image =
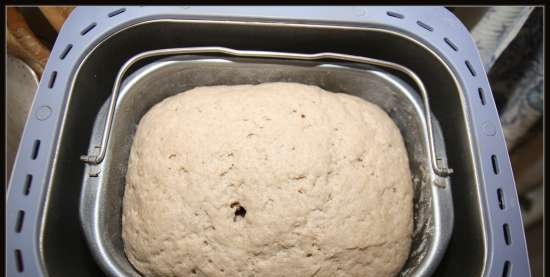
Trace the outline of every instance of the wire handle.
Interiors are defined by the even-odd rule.
[[[133,57],[126,62],[118,72],[113,88],[106,120],[98,155],[87,154],[80,157],[81,160],[88,164],[96,165],[101,163],[105,158],[108,140],[110,135],[117,100],[123,76],[132,65],[141,60],[149,57],[186,54],[194,54],[217,53],[241,57],[272,58],[283,59],[306,60],[310,60],[331,59],[375,65],[393,69],[401,72],[407,75],[415,82],[419,89],[423,98],[426,123],[428,128],[429,146],[432,167],[435,174],[441,177],[446,177],[453,173],[453,169],[446,167],[439,167],[436,156],[431,114],[428,96],[424,85],[418,76],[411,70],[406,67],[395,63],[359,56],[327,52],[312,54],[304,54],[280,52],[245,50],[238,50],[221,47],[191,47],[187,48],[174,48],[153,50],[141,53]]]

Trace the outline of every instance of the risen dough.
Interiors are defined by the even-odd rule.
[[[153,107],[141,119],[131,148],[123,203],[122,234],[126,255],[133,266],[145,276],[232,276],[255,277],[354,276],[390,277],[398,273],[409,255],[413,222],[412,183],[406,150],[399,130],[387,114],[377,106],[354,96],[324,91],[318,87],[292,83],[265,83],[258,85],[200,87],[168,98]]]

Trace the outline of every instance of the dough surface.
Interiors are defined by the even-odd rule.
[[[407,154],[401,133],[390,117],[379,107],[354,96],[324,91],[318,87],[292,83],[266,83],[255,85],[200,87],[167,98],[150,109],[141,119],[134,138],[129,159],[123,203],[122,234],[125,252],[132,265],[145,277],[226,276],[336,277],[340,276],[389,277],[398,275],[409,254],[413,224],[413,190]]]

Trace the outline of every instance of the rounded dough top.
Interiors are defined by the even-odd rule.
[[[359,276],[392,277],[399,273],[409,254],[413,224],[413,190],[407,154],[400,131],[390,117],[379,107],[355,96],[325,91],[318,87],[293,83],[265,83],[257,85],[199,87],[167,98],[150,109],[141,119],[134,138],[129,159],[123,203],[122,232],[125,252],[132,265],[145,277],[222,276],[264,277],[275,276]]]

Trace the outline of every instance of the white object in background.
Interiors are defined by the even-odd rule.
[[[522,215],[524,225],[526,229],[539,222],[543,217],[544,203],[543,199],[544,191],[543,185],[541,184],[534,189],[528,192],[524,195],[530,203],[527,207],[521,206],[523,217]]]
[[[515,6],[511,7],[490,7],[482,18],[471,31],[473,37],[478,47],[479,52],[486,71],[488,72],[500,55],[516,36],[534,8],[535,7],[518,7]]]
[[[539,121],[543,112],[543,100],[544,96],[543,91],[544,84],[543,59],[543,47],[540,46],[535,59],[531,61],[530,65],[526,67],[523,76],[512,89],[510,97],[500,117],[503,130],[507,145],[509,151],[513,150],[517,143],[524,137],[525,133]]]

